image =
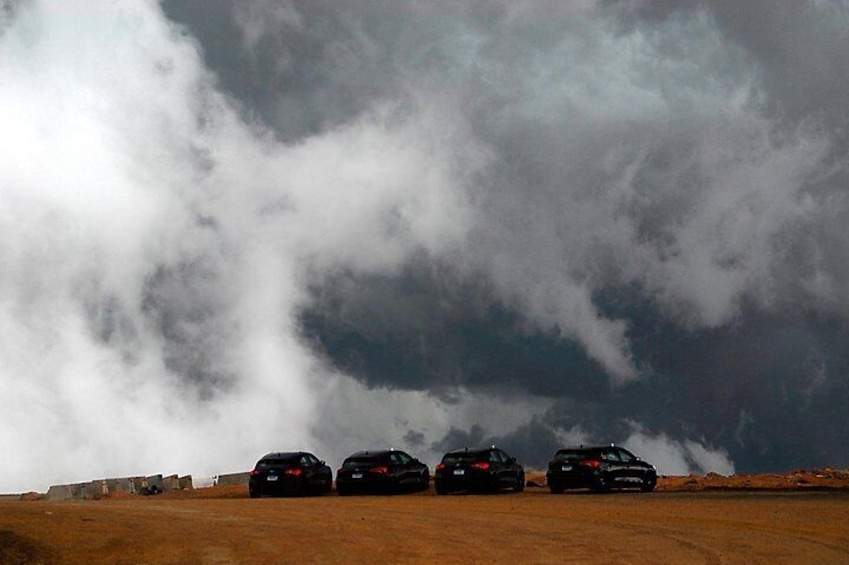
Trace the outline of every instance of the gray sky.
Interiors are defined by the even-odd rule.
[[[44,488],[51,483],[151,472],[208,474],[246,469],[267,450],[305,448],[335,464],[355,449],[392,444],[434,463],[443,449],[494,441],[537,467],[561,444],[614,441],[631,447],[666,473],[775,471],[849,463],[844,431],[849,425],[849,272],[847,127],[849,74],[849,6],[844,2],[593,2],[213,1],[204,2],[7,2],[0,14],[0,136],[0,450],[17,456],[0,460],[0,491]]]

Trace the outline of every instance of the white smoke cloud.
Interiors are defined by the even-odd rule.
[[[168,23],[153,2],[123,6],[66,3],[22,4],[2,38],[0,65],[8,78],[0,88],[4,126],[0,210],[4,269],[0,277],[2,330],[3,450],[13,456],[4,458],[1,489],[34,488],[31,468],[42,469],[37,481],[75,480],[108,474],[158,472],[181,469],[218,470],[223,466],[242,468],[253,443],[271,435],[286,419],[309,422],[312,404],[306,385],[311,362],[293,337],[286,318],[293,301],[291,266],[275,258],[274,246],[255,247],[264,234],[250,218],[259,181],[235,169],[266,158],[263,138],[238,121],[228,102],[212,89],[213,78],[203,69],[196,46]],[[180,374],[179,360],[206,357],[209,372],[236,380],[228,397],[197,402],[191,374]],[[156,283],[158,274],[184,271],[170,286]],[[307,440],[306,426],[298,426],[287,439],[294,443]],[[179,344],[163,341],[162,329],[179,337]],[[232,192],[241,193],[250,204],[239,204]],[[227,217],[215,217],[222,205]]]
[[[215,90],[215,78],[204,69],[196,44],[165,19],[154,2],[123,8],[67,3],[23,4],[2,37],[0,64],[8,78],[0,88],[0,114],[4,123],[0,212],[4,269],[0,277],[2,450],[16,456],[3,459],[1,490],[33,488],[30,468],[45,469],[38,481],[67,481],[105,475],[192,470],[205,474],[246,467],[265,449],[310,446],[312,427],[320,416],[316,395],[330,375],[298,339],[295,310],[304,304],[309,277],[337,269],[392,273],[412,250],[437,252],[461,238],[467,208],[457,187],[488,157],[472,142],[462,158],[439,139],[467,135],[447,111],[408,113],[383,105],[347,126],[291,147],[276,142],[265,132],[241,122],[233,104]]]
[[[732,475],[736,470],[726,451],[722,449],[717,449],[689,439],[681,441],[670,438],[666,433],[650,433],[637,423],[631,423],[632,432],[627,439],[623,442],[623,446],[655,466],[659,474],[666,475],[687,475],[692,473],[705,474],[713,472],[723,475]]]

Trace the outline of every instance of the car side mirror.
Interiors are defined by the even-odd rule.
[[[516,458],[514,457],[510,457],[508,460],[508,464],[515,464],[516,462]]]

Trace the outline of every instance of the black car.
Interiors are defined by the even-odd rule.
[[[517,492],[521,492],[525,485],[524,468],[510,455],[496,446],[482,448],[463,448],[446,453],[436,468],[434,479],[436,493],[442,495],[454,491],[498,491],[504,489],[512,489]]]
[[[429,487],[430,476],[428,466],[403,451],[391,449],[375,451],[361,451],[353,454],[344,460],[341,468],[337,471],[336,488],[338,494],[343,496],[358,492],[382,493],[425,490]]]
[[[298,451],[300,452],[277,452],[264,455],[256,464],[254,468],[250,473],[249,484],[249,493],[253,499],[264,495],[307,494],[321,494],[330,492],[332,483],[332,469],[310,452]]]
[[[657,481],[657,473],[654,466],[625,449],[614,445],[609,446],[577,447],[562,449],[556,452],[549,464],[546,476],[549,487],[552,493],[558,494],[567,489],[582,488],[589,488],[599,492],[607,492],[612,489],[636,488],[646,492],[653,491]]]

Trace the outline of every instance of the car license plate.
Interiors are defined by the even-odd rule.
[[[562,471],[570,471],[572,470],[572,466],[570,465],[565,465],[563,466],[562,467]]]
[[[272,482],[279,480],[277,479],[279,478],[275,475],[268,475],[267,477],[267,481]]]
[[[465,470],[463,469],[456,469],[453,471],[453,475],[458,476],[462,476],[465,474]]]
[[[351,479],[361,479],[363,478],[363,474],[361,473],[352,473],[351,477],[353,478]]]

